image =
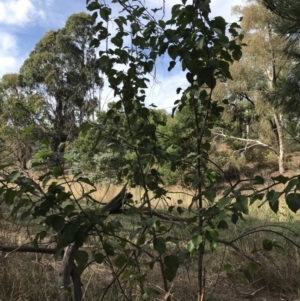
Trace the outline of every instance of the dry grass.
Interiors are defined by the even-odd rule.
[[[249,262],[239,253],[227,247],[221,246],[213,253],[207,252],[205,256],[207,295],[207,300],[213,301],[238,300],[276,301],[283,300],[297,300],[300,296],[298,292],[298,281],[300,273],[299,251],[283,240],[274,237],[281,243],[285,250],[275,250],[271,252],[258,252],[253,254],[261,263],[260,269],[252,274],[252,280],[248,283],[243,275],[242,270],[248,266]],[[7,256],[3,252],[0,256],[0,301],[18,300],[27,301],[57,300],[56,289],[56,277],[59,263],[54,260],[53,256],[11,253]],[[171,290],[174,300],[195,300],[197,293],[197,276],[196,263],[192,260],[184,263],[180,268],[174,281],[171,286]],[[112,274],[106,264],[98,265],[93,263],[82,275],[86,301],[94,301],[99,300],[104,288],[109,285],[112,278]],[[237,242],[239,249],[249,253],[260,246],[264,238],[274,238],[272,236],[259,233]],[[158,265],[155,265],[153,271],[143,266],[142,270],[147,271],[146,285],[161,291],[162,295],[153,300],[163,300],[162,282]],[[245,224],[240,224],[223,233],[227,238],[239,235],[246,227],[255,227],[262,224],[257,220],[250,220]],[[121,293],[116,282],[104,300],[109,301],[123,300],[119,293]],[[232,265],[229,275],[223,269],[224,265]],[[132,300],[136,301],[141,300],[133,295],[139,291],[135,288],[132,295]],[[0,243],[6,242],[2,240],[8,236],[2,236]],[[300,241],[298,237],[294,241]]]
[[[232,249],[221,245],[214,253],[208,251],[205,255],[207,295],[207,300],[213,301],[232,300],[255,300],[260,301],[299,300],[298,285],[300,270],[299,250],[284,240],[268,233],[257,233],[237,242],[238,249],[246,253],[253,254],[261,263],[260,269],[252,273],[251,281],[247,282],[242,271],[249,266],[249,261],[239,253]],[[8,254],[0,253],[0,301],[10,301],[57,300],[56,289],[56,277],[58,265],[53,256],[45,255],[34,256],[36,255],[12,253]],[[278,227],[287,226],[299,232],[297,228],[298,217],[289,210],[282,198],[278,215],[271,211],[267,203],[259,208],[260,203],[256,203],[250,207],[250,212],[246,222],[239,222],[237,226],[232,225],[229,230],[220,234],[229,240],[239,235],[248,229],[273,224]],[[195,300],[197,292],[197,273],[195,261],[191,260],[183,264],[178,271],[177,276],[171,286],[171,292],[175,300]],[[104,289],[110,283],[112,276],[108,267],[104,264],[100,265],[93,264],[83,273],[83,279],[86,301],[98,301]],[[8,227],[6,222],[0,221],[0,244],[20,245],[29,242],[25,229],[14,224]],[[189,207],[192,193],[177,186],[171,186],[169,190],[169,199],[153,201],[153,205],[162,208],[166,208],[171,205],[176,206],[179,199],[184,203],[180,206]],[[123,186],[107,185],[97,185],[92,197],[99,201],[106,202],[113,198]],[[143,267],[147,273],[147,285],[155,288],[162,292],[162,295],[154,300],[163,300],[163,292],[159,267],[156,264],[153,270]],[[93,188],[86,184],[72,183],[72,177],[68,178],[69,184],[63,183],[67,191],[71,190],[74,197],[78,198]],[[278,249],[271,252],[262,251],[261,243],[265,238],[277,240],[283,246],[285,251]],[[118,286],[114,283],[110,292],[104,300],[109,301],[122,300]],[[143,193],[140,188],[130,189],[133,199],[140,203]],[[172,234],[185,241],[185,235],[181,228],[177,226]],[[230,265],[231,269],[228,274],[223,270],[224,265]],[[300,238],[294,235],[292,239],[300,244]],[[132,300],[136,301],[141,300],[132,295]],[[285,230],[280,230],[289,235]],[[138,292],[137,288],[132,292]]]

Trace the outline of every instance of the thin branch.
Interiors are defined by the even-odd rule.
[[[13,252],[24,253],[33,253],[50,254],[56,254],[57,250],[56,248],[37,248],[25,246],[0,246],[0,251],[4,252],[15,253]]]

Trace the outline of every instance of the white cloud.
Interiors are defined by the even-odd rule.
[[[18,46],[17,47],[17,42],[14,36],[10,34],[3,32],[0,31],[0,78],[6,73],[14,72],[18,72],[18,69],[21,63]]]
[[[33,0],[0,0],[0,24],[11,25],[16,25],[23,26],[32,21],[38,19],[44,19],[45,15],[43,11],[36,8],[32,1]]]

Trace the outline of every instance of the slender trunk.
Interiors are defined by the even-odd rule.
[[[275,112],[274,117],[277,129],[278,141],[279,152],[278,159],[279,170],[280,174],[284,173],[285,172],[284,161],[284,144],[282,122],[282,114],[276,114]]]
[[[80,274],[77,272],[75,264],[73,264],[73,267],[71,272],[71,276],[73,284],[74,292],[74,297],[75,301],[82,301],[83,299],[82,284]]]
[[[278,165],[280,174],[284,173],[285,172],[284,163],[284,143],[283,139],[282,118],[282,114],[280,113],[276,113],[275,111],[274,115],[274,119],[276,127],[276,136],[278,144],[279,150],[278,161]],[[276,70],[276,59],[275,52],[273,48],[273,46],[270,42],[271,50],[271,54],[272,58],[271,65],[271,70],[268,70],[268,74],[269,86],[270,91],[273,92],[276,86],[277,77]],[[272,40],[272,29],[271,25],[269,25],[268,30],[270,41]]]
[[[62,301],[72,301],[74,300],[72,296],[71,286],[71,282],[70,278],[74,267],[74,261],[75,255],[78,249],[77,245],[73,243],[66,248],[61,265],[58,272],[58,282],[59,300]],[[73,273],[73,280],[74,285],[75,292],[77,292],[76,296],[75,301],[81,301],[82,299],[82,293],[78,293],[79,288],[81,291],[81,285],[78,286],[78,275]]]

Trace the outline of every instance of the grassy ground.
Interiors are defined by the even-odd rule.
[[[222,231],[220,239],[231,240],[252,229],[258,230],[236,242],[238,251],[220,244],[215,252],[208,251],[205,255],[207,295],[207,300],[215,301],[220,300],[258,300],[263,301],[300,300],[299,284],[300,268],[300,251],[295,244],[300,245],[300,230],[299,217],[287,209],[282,199],[278,215],[274,214],[265,203],[260,209],[257,202],[250,207],[250,213],[244,222],[240,221],[235,225],[230,225],[230,229]],[[56,287],[56,279],[58,264],[52,255],[44,255],[22,254],[14,252],[8,254],[0,252],[0,301],[8,301],[15,300],[24,301],[57,300]],[[176,277],[171,286],[171,292],[174,300],[195,300],[197,293],[197,273],[195,261],[193,259],[184,263],[179,269]],[[110,284],[112,277],[110,270],[106,264],[91,264],[83,274],[83,278],[85,297],[87,301],[99,301],[105,287]],[[0,245],[21,245],[28,242],[26,227],[0,219]],[[182,200],[182,206],[187,207],[191,200],[191,192],[180,187],[171,187],[171,200],[167,201],[169,205],[177,205],[177,200]],[[117,194],[121,187],[115,186],[99,186],[92,196],[99,201],[108,201]],[[163,300],[163,292],[159,267],[155,265],[153,269],[147,272],[147,284],[162,292],[162,295],[152,300]],[[71,189],[75,197],[79,197],[91,188],[87,185],[70,184],[71,186],[66,185],[66,189]],[[121,300],[117,284],[114,284],[104,300],[109,301]],[[277,241],[278,247],[269,252],[263,250],[262,243],[265,238]],[[127,231],[132,230],[135,226],[136,220],[131,217],[118,216],[124,224]],[[171,234],[178,237],[180,241],[185,242],[186,234],[179,224],[173,228]],[[141,199],[142,193],[141,189],[131,189],[134,201]],[[243,254],[247,254],[259,262],[260,266],[253,265]],[[163,211],[166,207],[166,201],[160,201],[158,205]],[[263,227],[269,231],[277,231],[280,235],[271,232],[258,232]],[[136,301],[140,300],[132,294],[132,300]],[[281,235],[287,236],[291,241],[284,239]],[[137,288],[133,292],[138,292]]]

